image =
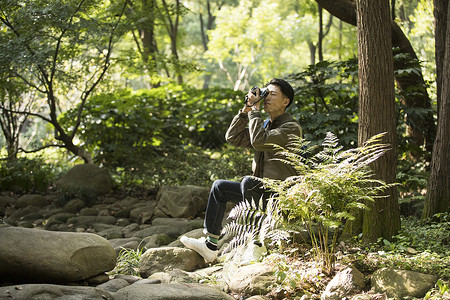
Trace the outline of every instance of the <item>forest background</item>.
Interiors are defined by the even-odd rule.
[[[262,86],[272,78],[278,77],[290,80],[296,92],[295,102],[288,110],[302,125],[305,139],[319,145],[328,131],[334,133],[345,149],[358,146],[358,30],[356,26],[330,14],[321,5],[331,1],[289,0],[277,1],[257,0],[233,1],[128,0],[124,1],[70,0],[61,1],[39,0],[3,0],[0,5],[0,89],[2,134],[0,138],[1,156],[1,189],[19,192],[46,191],[60,174],[79,163],[92,163],[110,169],[118,188],[127,189],[190,184],[208,186],[217,178],[236,179],[250,173],[251,151],[232,148],[225,143],[224,134],[232,118],[242,106],[245,93],[253,86]],[[406,52],[393,45],[396,86],[397,180],[401,215],[420,217],[425,201],[436,129],[438,89],[436,82],[434,3],[426,0],[392,0],[390,15],[411,47]],[[448,224],[447,215],[439,215],[438,224]]]

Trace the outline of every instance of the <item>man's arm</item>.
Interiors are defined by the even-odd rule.
[[[293,121],[284,123],[280,127],[266,131],[263,127],[263,122],[259,111],[252,111],[249,115],[250,120],[249,125],[250,142],[253,148],[259,151],[269,151],[273,150],[273,144],[283,147],[285,147],[289,141],[289,136],[292,135],[302,136],[302,131],[300,126],[297,122]]]
[[[247,127],[249,119],[248,116],[248,112],[253,111],[259,111],[260,107],[260,102],[256,102],[253,106],[249,106],[245,105],[233,119],[226,133],[226,138],[227,142],[235,146],[239,147],[252,148],[252,144],[250,141],[250,133]],[[248,104],[251,105],[259,99],[259,89],[255,96],[250,90],[247,95],[248,99]]]

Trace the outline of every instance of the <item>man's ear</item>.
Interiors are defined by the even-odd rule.
[[[284,103],[283,104],[285,108],[289,105],[290,101],[291,100],[287,97],[284,97]]]

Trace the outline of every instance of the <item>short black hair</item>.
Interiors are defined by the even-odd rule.
[[[267,85],[272,84],[276,85],[280,87],[280,89],[285,96],[289,98],[290,101],[286,108],[290,106],[293,101],[294,95],[294,91],[292,87],[286,80],[277,78],[273,78]]]

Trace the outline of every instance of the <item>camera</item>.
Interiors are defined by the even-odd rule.
[[[252,87],[251,91],[256,97],[258,89],[259,91],[259,97],[260,97],[257,101],[253,103],[253,105],[248,105],[248,98],[247,94],[245,97],[245,101],[244,102],[247,107],[250,107],[254,105],[256,103],[260,101],[266,97],[269,93],[269,91],[267,87],[263,88],[260,89],[259,87],[255,86],[253,87]]]

